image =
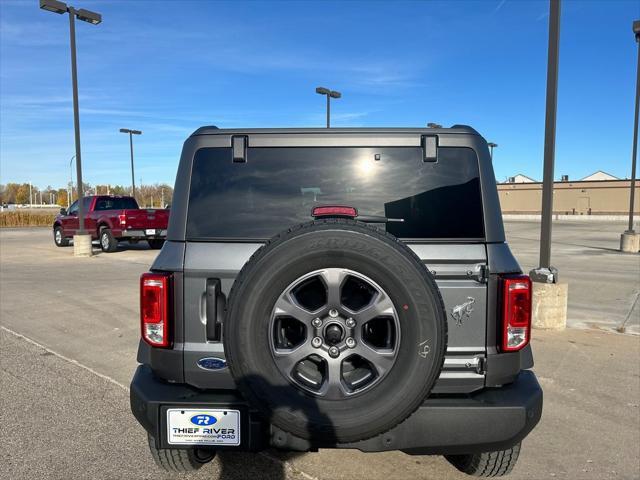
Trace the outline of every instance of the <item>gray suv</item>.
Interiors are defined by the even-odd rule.
[[[521,441],[538,423],[542,410],[542,391],[531,368],[533,361],[530,345],[531,285],[506,244],[494,175],[486,141],[471,127],[456,125],[450,128],[266,129],[221,130],[215,127],[201,127],[185,141],[177,175],[167,239],[150,272],[141,277],[141,337],[137,370],[131,384],[131,409],[148,434],[150,450],[158,466],[170,471],[194,470],[211,460],[220,449],[256,452],[269,448],[311,452],[320,448],[354,448],[366,452],[399,450],[411,455],[442,454],[458,469],[472,475],[497,476],[509,473],[517,461]]]

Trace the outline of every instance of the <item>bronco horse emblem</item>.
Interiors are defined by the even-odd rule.
[[[458,326],[462,325],[465,317],[470,318],[470,316],[473,311],[473,304],[475,303],[475,299],[472,297],[467,297],[467,301],[459,305],[455,306],[452,310],[451,315],[456,322]]]

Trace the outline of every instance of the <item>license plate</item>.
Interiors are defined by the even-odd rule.
[[[236,410],[185,409],[167,409],[167,421],[168,443],[174,445],[227,445],[236,446],[240,445],[240,412]]]
[[[146,229],[145,231],[146,235],[154,235],[156,234],[156,230],[154,229]]]

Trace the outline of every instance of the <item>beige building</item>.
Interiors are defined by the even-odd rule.
[[[579,181],[563,181],[554,183],[554,201],[553,208],[554,214],[583,215],[628,215],[629,207],[630,180],[581,180]],[[503,214],[541,214],[542,182],[530,182],[528,183],[506,183],[498,184],[498,191]],[[640,213],[640,182],[636,181],[635,191],[634,212]]]

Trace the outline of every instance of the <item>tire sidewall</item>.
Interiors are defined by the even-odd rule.
[[[64,243],[64,237],[63,232],[61,227],[58,226],[54,228],[54,242],[58,247],[62,247]],[[58,231],[60,234],[60,241],[58,241]]]
[[[230,299],[229,324],[225,338],[225,351],[229,353],[230,368],[240,387],[275,425],[303,438],[310,438],[318,434],[334,436],[336,441],[354,441],[370,437],[392,428],[417,408],[432,387],[441,369],[446,341],[446,320],[439,291],[426,269],[406,246],[372,232],[370,227],[363,227],[353,222],[350,229],[337,228],[320,224],[316,229],[290,238],[253,259],[246,278]],[[270,348],[269,320],[275,300],[292,281],[309,272],[332,267],[349,269],[365,275],[378,284],[392,298],[399,320],[401,333],[396,362],[385,378],[365,391],[340,401],[327,400],[305,393],[293,386],[275,365]]]
[[[100,232],[100,246],[103,252],[111,252],[115,250],[114,244],[115,240],[111,232],[108,228],[103,228]],[[108,240],[107,241],[107,245],[104,244],[104,239]]]

